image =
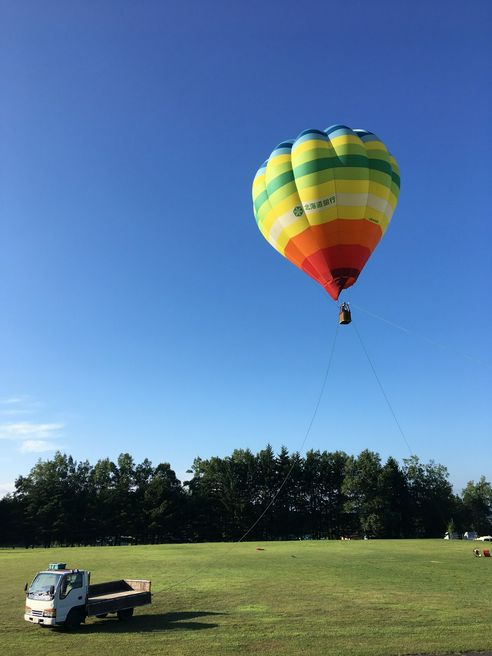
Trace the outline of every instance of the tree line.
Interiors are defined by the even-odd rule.
[[[442,537],[446,531],[476,530],[479,534],[492,533],[492,485],[482,476],[477,483],[470,481],[460,495],[454,494],[446,467],[434,462],[422,463],[416,455],[404,460],[401,465],[391,456],[384,463],[376,452],[365,450],[356,457],[343,452],[309,451],[303,457],[284,448],[277,454],[269,446],[255,454],[249,450],[236,449],[228,457],[196,458],[186,481],[180,482],[169,463],[153,464],[147,459],[137,465],[130,454],[122,452],[115,463],[107,457],[92,465],[87,461],[77,462],[71,456],[57,452],[52,459],[38,461],[28,475],[17,477],[14,492],[0,500],[0,546],[94,545],[98,544],[147,543],[315,538],[338,539],[342,537],[401,538]]]

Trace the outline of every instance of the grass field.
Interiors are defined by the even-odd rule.
[[[42,654],[71,656],[100,654],[106,656],[135,654],[177,656],[233,654],[290,655],[356,655],[437,654],[492,649],[492,558],[473,558],[472,549],[476,544],[458,541],[329,541],[180,545],[22,550],[0,550],[0,651],[7,656]],[[38,570],[57,560],[67,562],[69,566],[92,570],[92,583],[118,578],[151,578],[154,596],[152,605],[138,609],[131,623],[120,623],[115,619],[89,620],[74,633],[43,629],[23,621],[24,583]]]

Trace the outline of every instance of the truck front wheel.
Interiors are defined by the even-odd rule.
[[[117,612],[118,619],[121,621],[128,621],[132,618],[134,610],[133,608],[126,608],[128,609],[124,609]]]
[[[80,609],[75,608],[70,610],[64,623],[64,628],[69,631],[74,630],[79,627],[84,618],[82,613]]]

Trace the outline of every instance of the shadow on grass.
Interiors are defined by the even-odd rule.
[[[116,617],[109,617],[106,619],[99,619],[92,623],[82,626],[76,631],[82,633],[97,633],[101,632],[116,633],[147,632],[155,632],[173,630],[200,630],[217,628],[219,624],[212,622],[193,621],[200,618],[223,615],[226,613],[199,611],[188,611],[184,612],[180,612],[146,615],[135,615],[130,621],[126,622],[119,621]]]

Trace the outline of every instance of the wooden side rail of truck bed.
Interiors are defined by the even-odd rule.
[[[145,605],[151,603],[151,585],[149,580],[133,580],[129,579],[125,580],[121,580],[89,585],[89,594],[87,602],[87,615],[101,615],[106,613],[115,612],[122,609]]]

